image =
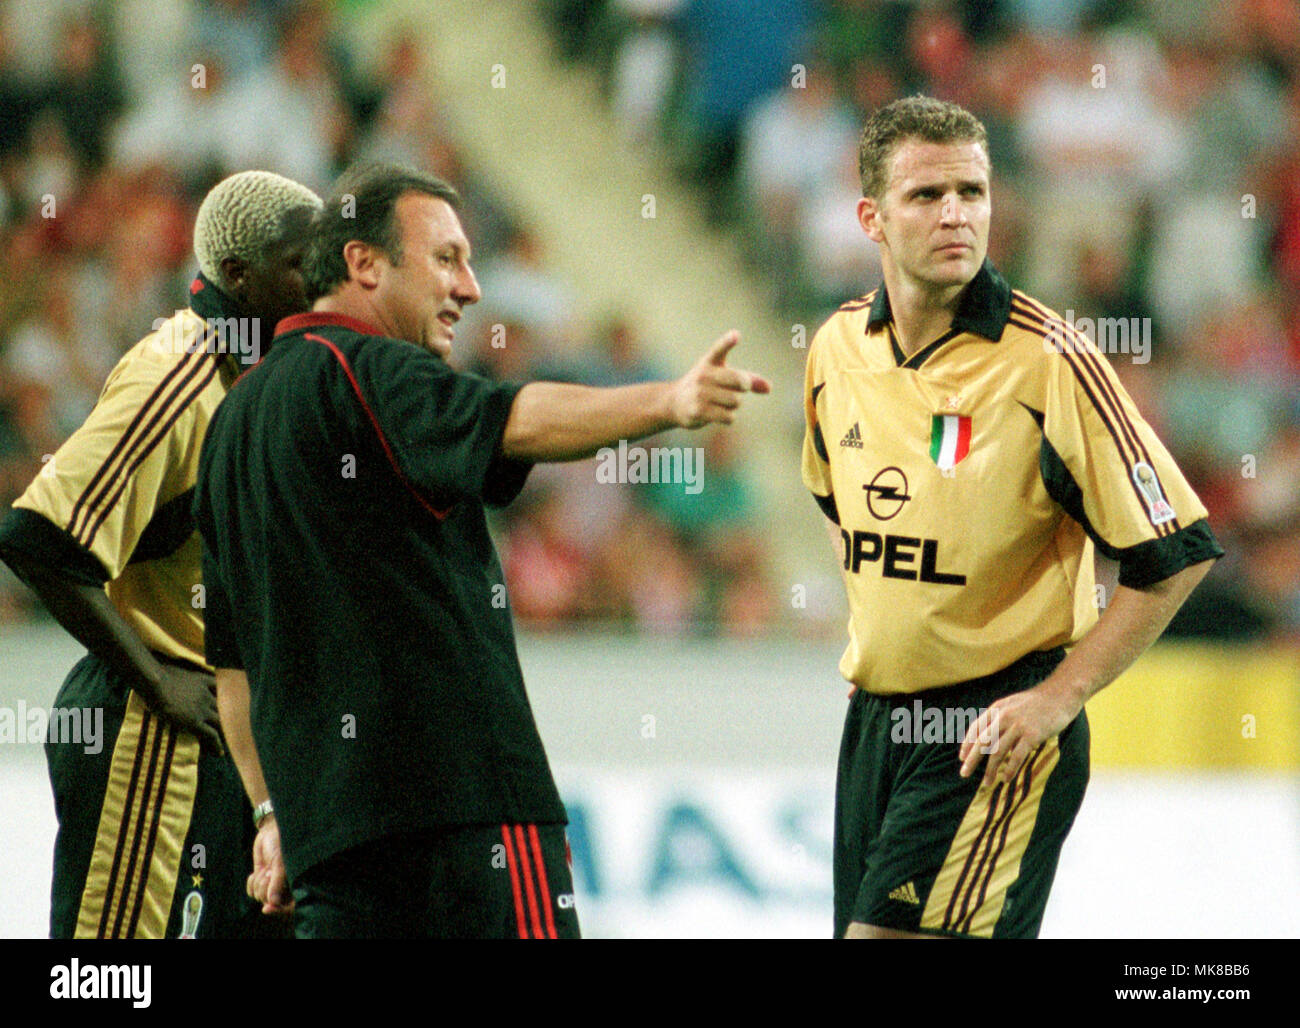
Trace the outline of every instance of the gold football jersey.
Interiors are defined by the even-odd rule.
[[[205,345],[205,321],[188,308],[178,312],[129,350],[110,373],[95,407],[81,426],[56,452],[13,506],[41,514],[97,559],[107,576],[107,593],[124,618],[154,651],[204,667],[200,542],[190,509],[203,436],[213,412],[239,373],[234,359]]]
[[[1000,670],[1029,652],[1073,643],[1097,620],[1099,601],[1094,586],[1092,544],[1121,563],[1121,584],[1140,588],[1222,552],[1207,526],[1205,509],[1095,346],[1049,309],[1009,287],[987,261],[964,294],[950,332],[906,360],[894,341],[885,288],[842,306],[812,340],[806,365],[803,479],[829,517],[840,525],[841,561],[851,614],[841,673],[860,688],[873,693],[908,693],[972,679]]]

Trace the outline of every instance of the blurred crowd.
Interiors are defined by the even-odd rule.
[[[62,0],[44,5],[0,3],[0,506],[7,507],[90,410],[114,362],[161,318],[184,306],[196,267],[189,245],[196,207],[210,186],[234,171],[260,167],[286,174],[324,193],[337,173],[355,159],[392,160],[432,170],[458,187],[485,299],[459,326],[456,362],[483,374],[520,379],[546,378],[609,385],[664,377],[630,312],[584,317],[580,299],[550,271],[541,246],[510,205],[488,189],[446,136],[443,112],[427,71],[426,25],[395,29],[375,57],[365,61],[348,30],[350,16],[374,13],[375,4],[292,0],[193,0],[148,4]],[[702,488],[687,494],[685,483],[596,482],[596,462],[537,469],[522,497],[495,524],[515,613],[528,626],[551,628],[591,619],[645,631],[755,633],[770,625],[775,612],[752,489],[724,434],[648,440],[642,445],[706,448]],[[33,598],[0,565],[0,620],[38,616]]]
[[[728,0],[544,0],[560,57],[591,62],[628,138],[665,150],[723,229],[736,234],[791,321],[814,327],[844,300],[864,294],[880,281],[879,258],[856,224],[858,136],[866,116],[895,97],[921,92],[955,101],[976,113],[988,128],[993,172],[991,259],[1011,281],[1072,319],[1123,319],[1141,338],[1110,360],[1211,511],[1211,521],[1228,551],[1172,628],[1185,635],[1300,638],[1300,162],[1300,4],[1286,0]]]
[[[592,64],[628,137],[664,155],[702,194],[703,207],[770,281],[780,312],[811,330],[839,304],[876,286],[880,261],[856,225],[858,131],[869,112],[899,95],[922,91],[963,103],[987,124],[994,171],[992,258],[1010,280],[1072,318],[1135,318],[1149,350],[1111,356],[1120,376],[1202,495],[1228,552],[1174,626],[1182,634],[1300,638],[1300,93],[1300,6],[1289,0],[965,0],[542,0],[559,56]],[[665,376],[632,310],[596,314],[551,270],[543,244],[505,198],[494,193],[448,138],[419,25],[396,29],[364,60],[347,27],[378,4],[354,0],[188,0],[151,5],[63,0],[0,7],[0,503],[7,506],[91,408],[109,368],[156,320],[183,305],[194,268],[189,236],[198,201],[221,176],[255,166],[282,172],[322,191],[355,158],[393,159],[438,172],[460,188],[484,298],[459,327],[456,362],[483,375],[612,385]],[[722,432],[648,439],[642,446],[705,450],[700,491],[682,483],[598,482],[596,461],[537,469],[524,495],[495,523],[516,615],[527,626],[558,627],[589,620],[663,633],[762,634],[778,625],[784,609],[749,465]],[[30,616],[32,603],[12,578],[0,577],[0,618]],[[798,375],[805,350],[793,349],[787,374]],[[798,453],[800,425],[791,420],[791,453]],[[134,24],[142,9],[171,16]]]

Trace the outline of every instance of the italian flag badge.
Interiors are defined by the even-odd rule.
[[[969,451],[971,434],[971,420],[970,416],[952,415],[932,415],[930,455],[941,470],[949,470],[966,457]]]

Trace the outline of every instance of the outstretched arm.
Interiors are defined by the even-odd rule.
[[[989,757],[984,783],[1010,780],[1040,743],[1064,730],[1078,714],[1085,702],[1125,671],[1163,632],[1176,612],[1214,563],[1208,560],[1190,566],[1164,580],[1141,590],[1120,586],[1102,616],[1047,679],[1033,688],[998,699],[970,727],[959,752],[962,777],[973,774],[986,750]]]
[[[501,450],[506,457],[537,462],[579,460],[621,440],[630,441],[675,427],[696,428],[713,423],[731,424],[744,392],[769,393],[769,381],[754,373],[725,366],[727,355],[739,340],[738,332],[730,331],[719,338],[689,372],[677,381],[648,383],[612,388],[599,388],[547,382],[529,383],[516,396],[505,429]]]

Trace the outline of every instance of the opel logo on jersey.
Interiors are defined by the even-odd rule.
[[[862,486],[866,492],[867,505],[871,514],[879,520],[890,520],[900,512],[905,502],[911,499],[907,492],[908,486],[907,478],[900,468],[891,466],[880,470],[869,484]]]
[[[909,537],[854,530],[851,534],[841,528],[841,537],[843,544],[843,568],[856,575],[865,563],[880,564],[882,577],[938,584],[963,586],[967,583],[964,575],[940,571],[937,566],[939,541],[931,538]],[[916,566],[919,548],[920,567]]]

